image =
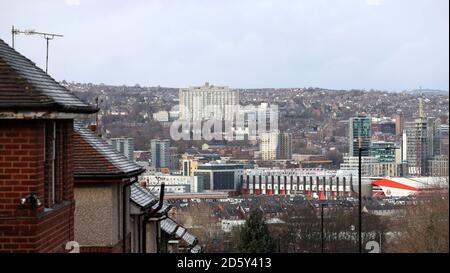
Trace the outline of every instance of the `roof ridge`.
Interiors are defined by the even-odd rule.
[[[99,110],[83,101],[65,87],[60,84],[35,63],[11,47],[0,38],[0,60],[4,63],[4,67],[6,74],[5,81],[10,84],[15,86],[15,88],[7,88],[2,90],[13,93],[12,97],[5,97],[2,102],[2,108],[27,109],[38,106],[50,108],[64,112],[75,113],[93,113]],[[31,103],[29,98],[25,101],[23,95],[25,94],[24,90],[32,90],[33,94],[25,93],[31,95]],[[23,88],[26,81],[25,86],[30,88]]]
[[[133,186],[140,191],[146,194],[148,194],[156,198],[159,198],[155,195],[150,191],[146,188],[141,186],[139,183],[140,182],[136,182],[131,185],[132,186]]]

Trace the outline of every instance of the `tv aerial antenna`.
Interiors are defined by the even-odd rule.
[[[31,35],[39,35],[46,39],[46,65],[45,72],[48,73],[48,61],[49,45],[49,41],[54,39],[56,37],[63,37],[63,35],[59,34],[50,33],[38,32],[32,29],[23,30],[23,31],[16,28],[15,28],[13,24],[11,32],[12,36],[12,48],[16,47],[15,46],[15,36],[20,34]]]

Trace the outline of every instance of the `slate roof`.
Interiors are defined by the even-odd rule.
[[[118,152],[105,141],[96,135],[89,129],[77,122],[74,122],[74,172],[76,177],[89,177],[94,176],[117,177],[131,177],[143,173],[145,170],[137,164]]]
[[[158,203],[158,198],[152,194],[146,189],[140,186],[136,183],[130,186],[131,192],[131,197],[130,195],[131,200],[139,206],[144,208],[150,206],[152,206]]]
[[[168,202],[164,200],[163,203],[163,205],[158,212],[160,214],[164,214],[168,212],[172,207],[172,205],[168,203]],[[154,204],[152,208],[155,209],[158,207],[158,204]]]
[[[16,51],[0,39],[0,111],[9,111],[26,110],[30,111],[37,110],[54,111],[70,113],[96,113],[98,109],[85,103],[64,87],[58,83],[30,60],[25,57]]]
[[[179,224],[169,217],[160,222],[160,226],[162,230],[166,233],[170,235],[175,235],[185,241],[189,246],[193,246],[197,245],[198,241],[196,237],[188,232],[186,228]]]
[[[186,231],[181,238],[190,245],[194,245],[197,244],[197,238],[193,235],[191,234],[187,231]]]
[[[131,185],[131,194],[130,199],[136,204],[142,208],[146,208],[150,206],[151,206],[152,210],[154,210],[158,208],[159,202],[159,198],[156,196],[154,194],[144,187],[140,186],[139,183],[135,183]],[[163,200],[163,204],[161,208],[156,212],[161,216],[161,215],[165,215],[172,207],[172,205],[167,202],[168,201]]]
[[[178,228],[178,224],[173,220],[170,218],[166,218],[160,222],[160,226],[163,231],[170,235],[173,235],[177,229]]]

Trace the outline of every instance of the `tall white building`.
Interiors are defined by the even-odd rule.
[[[276,160],[277,158],[277,154],[279,142],[278,137],[279,139],[279,132],[277,131],[273,131],[269,132],[266,132],[261,134],[259,140],[261,160]]]
[[[196,121],[209,119],[213,117],[221,117],[218,119],[227,120],[232,120],[236,111],[237,111],[239,104],[239,95],[238,91],[230,89],[229,87],[223,86],[218,86],[210,85],[207,81],[204,86],[184,88],[181,88],[179,92],[180,118],[182,120]]]
[[[292,137],[290,133],[285,133],[278,130],[275,130],[267,132],[261,134],[259,139],[261,159],[264,160],[289,159],[293,158],[292,157]]]

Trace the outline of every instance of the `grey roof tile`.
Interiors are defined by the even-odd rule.
[[[100,154],[110,163],[117,169],[115,171],[118,174],[141,173],[145,171],[141,166],[130,160],[123,155],[118,152],[113,148],[104,140],[93,133],[90,129],[86,128],[78,122],[74,122],[74,128],[76,133],[80,135],[83,140],[85,141]],[[93,169],[89,167],[89,162],[87,162],[83,168],[76,168],[76,174],[90,173],[95,172],[99,173],[103,172],[108,173],[113,173],[114,171],[106,168],[106,165],[103,171],[102,166],[97,166]],[[88,154],[81,154],[78,156],[84,156],[88,157]]]
[[[174,235],[174,234],[179,238],[183,240],[190,246],[196,245],[198,241],[196,237],[188,232],[186,228],[179,224],[175,221],[169,217],[160,222],[160,226],[163,231],[170,235]]]
[[[193,245],[197,243],[197,238],[193,235],[186,231],[182,237],[182,239],[190,245]]]
[[[84,102],[58,83],[51,77],[31,61],[13,49],[0,39],[0,110],[51,110],[72,113],[94,113],[99,110]]]
[[[175,221],[170,218],[166,218],[160,222],[160,226],[163,231],[170,235],[173,235],[179,226]]]
[[[142,187],[137,183],[131,185],[131,192],[130,197],[133,202],[142,207],[152,206],[153,205],[158,202],[158,198],[151,193],[146,189]]]

